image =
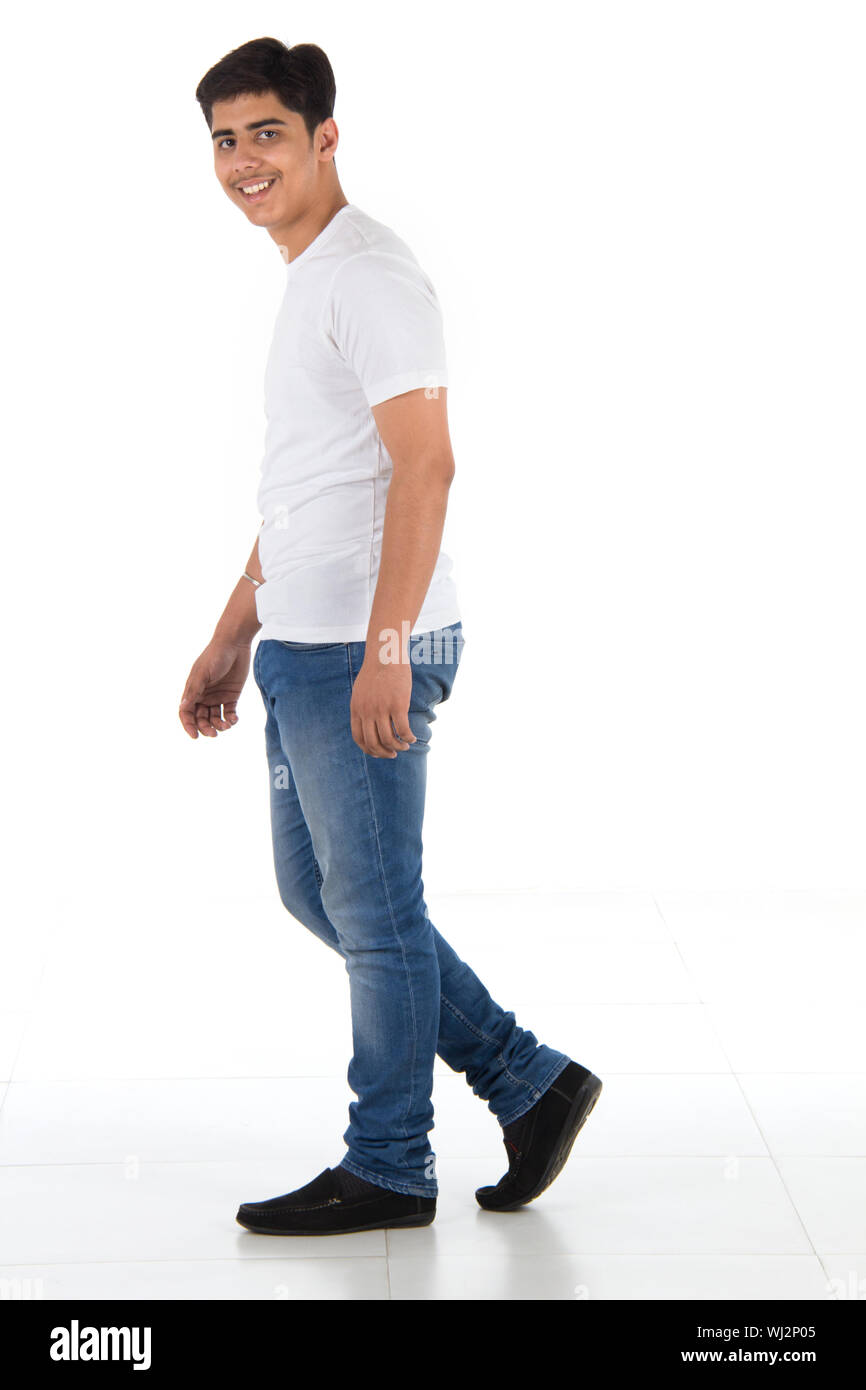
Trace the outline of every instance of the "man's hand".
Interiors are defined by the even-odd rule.
[[[213,639],[194,664],[185,687],[179,711],[180,720],[186,732],[195,740],[200,733],[208,737],[217,737],[217,732],[229,729],[238,722],[237,702],[248,674],[251,657],[251,646],[247,643],[236,644]]]
[[[377,651],[368,645],[368,652],[354,683],[351,704],[351,727],[354,740],[363,751],[373,757],[392,758],[416,741],[408,720],[412,688],[412,672],[408,662],[382,662]]]

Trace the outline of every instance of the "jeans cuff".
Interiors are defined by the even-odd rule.
[[[436,1198],[438,1194],[438,1184],[435,1180],[427,1183],[423,1189],[413,1184],[399,1184],[384,1178],[379,1174],[361,1167],[350,1159],[344,1158],[340,1165],[357,1176],[367,1181],[402,1195],[412,1195],[424,1198]]]
[[[513,1112],[506,1118],[500,1118],[499,1123],[503,1128],[521,1117],[536,1104],[569,1064],[571,1059],[565,1054],[561,1060],[554,1064],[547,1076],[536,1086],[534,1095],[527,1099]]]

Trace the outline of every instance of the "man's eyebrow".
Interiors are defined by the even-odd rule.
[[[277,125],[284,126],[285,122],[277,118],[257,121],[249,124],[244,128],[249,131],[264,127]],[[212,132],[212,139],[214,140],[228,136],[232,136],[236,133],[230,129],[224,129]]]

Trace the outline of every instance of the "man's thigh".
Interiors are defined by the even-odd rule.
[[[330,919],[341,933],[361,930],[368,945],[371,933],[393,939],[393,922],[423,914],[421,871],[426,765],[436,706],[450,690],[432,662],[414,666],[409,721],[417,741],[392,759],[373,758],[356,745],[351,729],[351,691],[363,660],[364,643],[292,647],[271,641],[260,644],[259,675],[274,720],[322,877],[322,899]]]

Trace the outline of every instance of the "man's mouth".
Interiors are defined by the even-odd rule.
[[[258,181],[236,186],[237,189],[246,201],[258,201],[264,198],[272,185],[276,182],[276,177],[267,178]]]

